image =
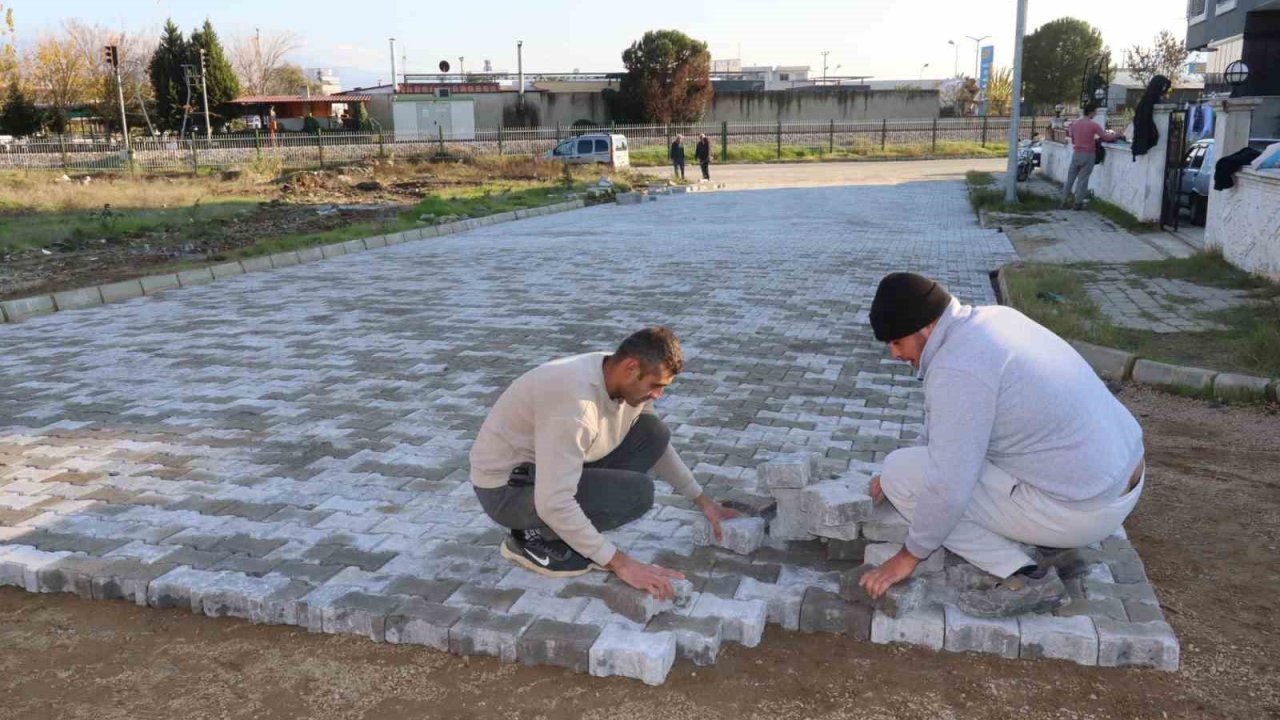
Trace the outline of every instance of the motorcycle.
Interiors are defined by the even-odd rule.
[[[1024,182],[1028,180],[1034,167],[1037,165],[1037,158],[1038,142],[1034,142],[1030,140],[1019,141],[1018,150],[1016,172],[1016,177],[1019,182]]]

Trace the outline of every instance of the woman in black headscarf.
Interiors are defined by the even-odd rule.
[[[1159,103],[1161,98],[1170,90],[1172,83],[1166,76],[1156,74],[1148,84],[1140,101],[1135,110],[1132,144],[1132,154],[1135,161],[1138,156],[1143,155],[1159,142],[1159,133],[1155,125],[1153,117],[1154,106]]]

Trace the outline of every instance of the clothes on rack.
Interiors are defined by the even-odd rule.
[[[1213,108],[1206,103],[1199,102],[1188,105],[1185,112],[1185,118],[1186,138],[1189,143],[1193,143],[1202,139],[1213,138],[1215,117]]]

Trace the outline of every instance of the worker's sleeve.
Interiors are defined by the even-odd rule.
[[[594,438],[591,426],[580,414],[549,409],[547,413],[535,412],[535,454],[536,476],[534,486],[534,504],[538,517],[569,546],[602,567],[612,560],[617,549],[595,527],[579,505],[576,496],[582,474],[585,455]]]
[[[659,459],[655,464],[654,469],[660,478],[669,484],[680,494],[690,500],[694,500],[702,495],[703,490],[691,471],[679,456],[670,441]],[[650,402],[643,408],[643,414],[656,415]]]
[[[926,384],[928,439],[928,461],[915,515],[906,540],[906,549],[915,557],[924,559],[938,549],[955,528],[969,504],[983,468],[995,419],[998,391],[986,379],[965,371],[940,368],[930,371]]]

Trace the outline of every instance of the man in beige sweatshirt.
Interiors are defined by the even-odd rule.
[[[472,484],[483,508],[494,521],[512,532],[500,548],[503,556],[535,572],[555,576],[577,576],[593,569],[609,569],[627,584],[666,599],[674,596],[670,580],[684,578],[680,573],[630,558],[600,534],[642,517],[653,506],[654,486],[647,473],[652,470],[702,510],[718,538],[721,521],[737,514],[707,497],[670,444],[670,433],[650,408],[683,367],[682,352],[673,332],[654,326],[628,336],[613,354],[589,353],[551,361],[520,376],[499,398],[482,425],[470,454]]]

